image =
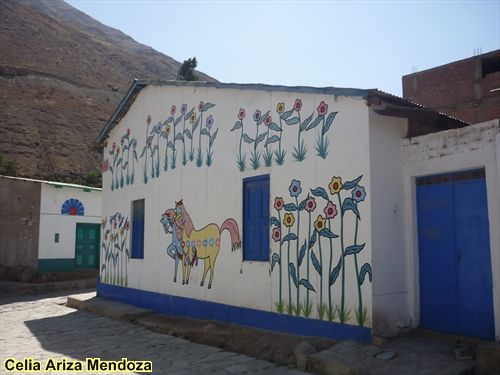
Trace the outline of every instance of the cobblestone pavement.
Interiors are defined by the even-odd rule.
[[[41,361],[44,365],[49,358],[76,360],[84,360],[88,357],[99,357],[104,360],[119,360],[124,357],[133,360],[152,360],[154,374],[246,374],[250,373],[269,374],[307,374],[296,369],[291,369],[235,353],[226,352],[218,348],[192,343],[183,339],[153,332],[130,323],[116,321],[66,307],[66,295],[44,295],[0,300],[0,373],[5,375],[4,360],[12,356],[18,360],[29,358]]]

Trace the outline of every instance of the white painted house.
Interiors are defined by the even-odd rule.
[[[0,231],[2,239],[2,254],[0,264],[5,267],[13,267],[20,266],[29,268],[32,272],[51,272],[98,268],[99,259],[101,209],[101,189],[81,185],[3,176],[0,179],[0,192],[1,212]]]
[[[470,178],[487,175],[488,195],[487,219],[479,218],[478,225],[497,236],[498,222],[498,164],[485,162],[421,168],[409,158],[414,137],[448,129],[456,133],[467,124],[378,90],[205,83],[135,81],[100,135],[104,150],[103,177],[103,224],[100,281],[97,294],[168,313],[199,318],[217,319],[290,333],[368,340],[374,335],[395,335],[403,328],[420,326],[418,232],[416,225],[416,176],[477,168]],[[483,311],[490,324],[464,333],[497,339],[500,332],[499,274],[490,270],[500,259],[498,236],[486,248],[489,265],[480,264],[494,280],[486,288],[496,311]],[[439,273],[430,267],[426,274],[439,284]],[[487,146],[498,150],[498,137]]]

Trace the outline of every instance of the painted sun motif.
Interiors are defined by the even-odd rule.
[[[63,204],[61,208],[61,214],[66,215],[79,216],[83,216],[84,214],[84,205],[77,199],[72,198],[67,200],[63,203]]]

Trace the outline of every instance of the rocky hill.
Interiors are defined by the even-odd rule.
[[[15,162],[17,175],[22,176],[71,182],[84,182],[87,175],[92,171],[97,171],[100,161],[99,151],[95,143],[95,139],[133,79],[175,79],[181,63],[135,41],[120,31],[104,25],[60,0],[0,0],[0,152],[5,160]],[[199,78],[209,81],[215,80],[201,73]]]

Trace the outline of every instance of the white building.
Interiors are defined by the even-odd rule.
[[[373,335],[396,335],[402,327],[423,327],[496,339],[500,334],[499,274],[491,269],[500,262],[498,186],[498,123],[491,126],[487,150],[470,161],[468,154],[455,156],[455,145],[446,150],[454,161],[415,160],[414,137],[421,135],[427,159],[434,159],[424,142],[437,142],[431,133],[449,129],[457,140],[466,124],[378,90],[203,83],[135,81],[100,135],[104,147],[103,180],[103,227],[99,295],[173,314],[201,318],[216,319],[292,333],[367,340]],[[454,315],[457,324],[450,328],[439,323],[443,313],[423,303],[436,290],[442,290],[440,298],[455,293],[442,283],[442,276],[461,280],[456,273],[444,273],[442,269],[457,267],[451,263],[436,269],[427,257],[419,261],[418,236],[417,213],[423,217],[422,229],[429,219],[418,211],[417,194],[421,186],[431,186],[433,179],[421,180],[415,177],[475,169],[473,173],[450,175],[449,180],[480,182],[474,189],[486,211],[469,213],[481,231],[468,233],[482,243],[483,261],[475,268],[479,275],[467,273],[466,294],[475,295],[479,276],[484,281],[480,307],[467,318],[480,317],[486,324],[476,327],[460,326],[461,303],[445,312]],[[439,228],[432,235],[445,243],[451,238]],[[488,203],[481,187],[486,175]],[[471,241],[463,254],[477,251]],[[468,205],[459,207],[468,218]],[[432,288],[420,280],[434,280]],[[425,249],[438,246],[430,241]],[[457,262],[449,259],[443,256],[442,262]],[[497,155],[493,162],[486,158]]]
[[[23,275],[26,280],[36,272],[51,272],[98,268],[99,259],[101,209],[101,189],[79,185],[12,177],[0,176],[0,237],[2,238],[0,263],[5,272],[9,273],[8,268]]]

